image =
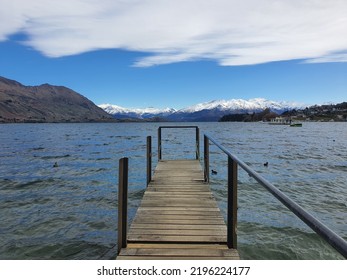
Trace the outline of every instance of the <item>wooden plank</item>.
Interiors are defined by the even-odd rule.
[[[154,175],[155,176],[153,180],[151,181],[150,186],[159,185],[172,185],[177,184],[177,186],[185,186],[189,185],[194,186],[204,186],[202,179],[199,177],[182,177],[184,176],[176,177],[172,177],[168,178],[164,176],[162,177],[161,177]]]
[[[202,178],[200,176],[201,172],[196,172],[190,171],[185,174],[183,173],[176,173],[170,174],[170,177],[167,177],[167,172],[161,174],[155,173],[154,181],[164,180],[167,182],[175,181],[179,181],[192,182],[197,182],[195,183],[201,182]]]
[[[149,200],[147,201],[153,200],[157,200],[155,201],[161,200],[165,201],[166,200],[168,201],[183,200],[191,202],[210,202],[216,204],[216,201],[213,200],[213,196],[211,195],[206,195],[196,196],[180,194],[173,195],[169,195],[155,194],[157,195],[149,194],[145,194],[142,200],[144,201]]]
[[[148,209],[144,207],[140,209],[139,208],[138,215],[142,214],[141,215],[149,216],[147,215],[182,215],[184,216],[189,215],[211,217],[220,217],[220,212],[216,211],[210,211],[212,212],[207,211],[191,210],[189,212],[187,211],[182,211],[173,209],[173,210],[166,208],[158,210],[146,210]]]
[[[186,204],[190,202],[189,201],[183,202],[185,201],[159,201],[157,202],[152,200],[150,201],[143,201],[141,205],[144,207],[151,207],[155,206],[164,207],[164,206],[171,207],[178,207],[188,205]],[[202,207],[205,205],[209,207],[215,207],[217,206],[216,202],[194,202],[196,203],[192,202],[190,204],[191,207]]]
[[[224,223],[224,219],[220,217],[216,216],[211,216],[191,215],[184,215],[165,214],[161,215],[136,215],[134,219],[134,222],[146,221],[146,220],[150,221],[154,221],[156,222],[168,220],[175,221],[187,221],[187,223],[193,222],[194,220],[199,221],[199,220],[205,222],[203,223],[210,222],[214,224],[219,223],[225,224]]]
[[[169,168],[165,169],[156,169],[155,172],[156,176],[160,175],[165,176],[163,175],[167,175],[168,171],[170,172],[170,176],[188,176],[193,174],[199,176],[201,173],[201,168],[189,168],[186,166],[181,166],[175,165],[177,166],[170,166]]]
[[[153,193],[158,192],[158,190],[162,191],[163,192],[170,192],[174,191],[176,192],[187,191],[200,193],[198,192],[204,192],[211,193],[210,187],[204,184],[196,183],[193,184],[184,185],[172,184],[166,184],[154,185],[150,184],[147,189],[148,192],[152,192]]]
[[[170,165],[174,165],[181,166],[186,165],[190,167],[194,167],[202,169],[201,168],[199,161],[195,160],[185,159],[187,160],[160,160],[160,165],[157,166],[160,167],[165,167]]]
[[[167,201],[171,202],[178,201],[178,202],[182,201],[186,203],[187,205],[188,201],[190,203],[198,202],[202,203],[207,202],[214,205],[217,205],[217,202],[211,198],[214,198],[210,196],[205,197],[207,196],[195,197],[182,195],[174,196],[161,196],[163,197],[158,196],[144,195],[142,201],[155,201],[153,202]]]
[[[183,206],[180,207],[141,207],[138,209],[138,213],[139,212],[143,210],[166,210],[181,211],[185,211],[187,212],[195,210],[197,211],[210,212],[220,212],[219,208],[213,207],[199,207],[201,208],[195,207]]]
[[[156,197],[150,197],[144,196],[142,200],[142,202],[149,203],[157,203],[156,205],[160,206],[159,204],[165,203],[178,204],[188,205],[197,204],[202,204],[207,206],[212,205],[214,205],[214,207],[217,207],[217,203],[216,201],[209,198],[204,197],[196,198],[180,196],[181,197],[171,197],[173,198],[168,197],[164,197],[160,199]]]
[[[214,217],[203,215],[190,215],[188,212],[187,214],[183,216],[181,215],[167,214],[163,214],[155,215],[157,214],[151,215],[147,215],[139,214],[135,216],[135,219],[150,219],[163,220],[167,219],[174,220],[213,220],[217,221],[219,220],[223,222],[224,222],[224,219],[222,217],[218,217],[214,216]],[[144,212],[139,212],[142,213]]]
[[[209,198],[213,198],[213,196],[210,192],[204,191],[206,192],[200,191],[202,192],[186,192],[188,193],[182,192],[173,192],[163,191],[159,192],[148,190],[144,195],[144,197],[151,197],[155,198],[162,197],[168,197],[173,198],[177,197],[196,198],[204,197]]]
[[[209,199],[205,199],[201,198],[202,199],[184,198],[185,197],[179,198],[174,198],[170,199],[170,198],[166,199],[162,198],[163,199],[156,199],[144,197],[141,204],[144,207],[153,205],[156,206],[184,206],[188,204],[192,207],[203,206],[205,205],[209,207],[217,207],[217,203],[216,202]]]
[[[143,223],[154,224],[152,223],[161,224],[171,224],[176,225],[193,224],[198,225],[196,224],[205,225],[225,225],[224,220],[219,219],[219,220],[214,219],[210,219],[198,220],[200,219],[194,220],[180,220],[160,219],[156,219],[154,222],[153,219],[148,219],[144,218],[140,217],[142,218],[134,219],[133,223]]]
[[[152,182],[151,184],[154,185],[165,185],[166,183],[171,184],[177,184],[178,186],[191,185],[202,186],[205,184],[200,184],[203,182],[198,178],[190,178],[188,179],[184,177],[169,178],[161,177],[163,178],[157,177],[155,177]]]
[[[226,234],[226,229],[194,229],[185,229],[181,228],[177,229],[157,229],[149,228],[151,229],[141,228],[133,228],[129,231],[129,235],[161,235],[168,235],[175,236],[173,235],[186,236],[221,236],[219,235],[225,236]]]
[[[186,224],[199,225],[197,224],[204,225],[225,225],[224,219],[217,217],[211,217],[211,216],[202,218],[198,218],[193,216],[189,216],[189,218],[177,218],[180,216],[168,215],[163,215],[158,217],[152,216],[139,216],[139,215],[134,218],[133,223],[154,224],[175,224],[179,225],[182,224],[182,225]]]
[[[156,235],[152,234],[150,235],[134,235],[130,233],[128,235],[128,241],[131,242],[172,242],[185,243],[183,242],[196,243],[206,242],[213,243],[225,243],[226,241],[226,236],[197,236],[193,235],[189,236],[187,235],[183,236],[175,235]]]
[[[182,170],[174,168],[171,168],[170,171],[164,171],[166,170],[160,171],[156,171],[155,170],[153,179],[157,179],[162,178],[168,175],[168,173],[170,173],[170,177],[168,179],[177,177],[177,178],[181,177],[185,177],[189,181],[194,181],[195,178],[196,182],[203,182],[201,176],[201,171],[193,170]]]
[[[151,200],[155,200],[182,199],[196,200],[200,201],[204,200],[214,202],[213,200],[213,196],[210,194],[204,194],[206,193],[200,194],[194,194],[196,193],[190,194],[182,194],[174,193],[170,195],[169,193],[160,193],[156,194],[145,194],[143,197],[143,199]]]
[[[156,196],[149,195],[145,195],[142,200],[143,201],[149,201],[147,202],[154,201],[152,202],[159,201],[164,201],[162,202],[169,201],[174,202],[176,201],[181,202],[179,201],[187,202],[191,201],[192,202],[202,203],[207,202],[214,205],[218,205],[217,204],[212,198],[214,198],[206,195],[199,196],[187,195],[171,195],[173,196],[167,195],[154,195]],[[217,208],[217,206],[213,207]]]
[[[172,229],[177,230],[177,225],[161,224],[143,224],[137,223],[132,225],[131,225],[130,229],[151,229],[149,228],[156,229]],[[225,230],[225,225],[213,225],[211,228],[211,225],[201,225],[188,224],[184,225],[180,225],[179,227],[180,231],[182,229],[190,229],[197,230],[210,229],[212,228],[216,230]]]
[[[177,185],[167,186],[159,185],[157,186],[149,186],[147,190],[150,192],[166,192],[171,193],[175,192],[180,193],[190,193],[207,192],[211,192],[211,190],[206,186],[196,185],[198,186],[193,187],[190,185],[186,186],[182,185]]]
[[[164,248],[171,249],[190,249],[196,248],[217,249],[228,249],[226,245],[224,244],[220,244],[214,243],[216,244],[204,243],[191,244],[183,243],[129,243],[127,247],[128,248],[133,248],[142,249],[140,248],[154,249],[158,248],[159,249],[166,249]]]
[[[238,255],[235,250],[221,249],[214,249],[198,248],[186,249],[188,248],[180,249],[167,249],[169,248],[163,249],[137,249],[126,249],[121,252],[120,256],[130,256],[134,255],[141,256],[173,256],[178,257],[176,256],[189,257],[207,257],[205,256],[214,257],[234,257]]]

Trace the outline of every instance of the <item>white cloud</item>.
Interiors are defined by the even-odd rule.
[[[212,0],[63,0],[56,1],[41,0],[0,0],[0,41],[15,33],[23,32],[29,37],[25,43],[49,57],[57,57],[77,54],[93,50],[114,48],[134,51],[149,52],[148,56],[139,59],[133,65],[142,67],[185,61],[208,59],[216,60],[221,65],[246,65],[285,60],[302,59],[311,62],[346,61],[347,41],[347,1],[343,0]]]
[[[314,58],[306,60],[307,63],[320,63],[337,62],[347,62],[347,53],[335,53],[331,54],[321,57]]]

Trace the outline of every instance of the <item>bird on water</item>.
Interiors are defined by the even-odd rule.
[[[211,172],[214,176],[215,175],[219,173],[218,172],[212,169]]]

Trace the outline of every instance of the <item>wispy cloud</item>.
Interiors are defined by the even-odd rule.
[[[56,1],[39,0],[0,0],[0,41],[4,41],[12,34],[23,32],[29,37],[25,43],[49,57],[57,57],[73,55],[93,50],[114,48],[134,51],[147,52],[149,56],[141,57],[133,64],[140,67],[204,59],[215,60],[221,65],[246,65],[286,60],[302,59],[309,63],[346,61],[347,43],[347,1],[343,0],[214,0],[63,0]]]
[[[320,63],[337,62],[347,62],[347,52],[343,52],[345,53],[334,53],[330,54],[320,57],[309,59],[305,61],[308,63]]]

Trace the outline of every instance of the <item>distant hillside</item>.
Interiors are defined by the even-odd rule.
[[[316,105],[308,107],[301,109],[291,110],[283,113],[283,115],[293,117],[300,120],[311,121],[329,121],[343,122],[347,121],[347,102],[342,102],[342,103],[326,105]]]
[[[247,114],[231,114],[225,115],[218,121],[223,122],[252,122],[265,121],[269,121],[273,118],[277,117],[279,115],[270,111],[269,107],[261,112],[257,113],[253,112],[252,114],[245,113]]]
[[[280,116],[289,117],[293,120],[303,121],[336,122],[347,122],[347,102],[343,102],[343,103],[327,105],[316,105],[304,108],[299,109],[295,109],[283,112]],[[231,121],[234,122],[245,122],[264,121],[268,121],[280,115],[267,109],[260,113],[232,114],[225,115],[218,121],[225,122]]]
[[[0,76],[0,123],[21,122],[91,122],[114,121],[114,118],[86,98],[71,89],[61,86],[54,86],[47,84],[36,86],[25,86],[16,81],[10,80]]]

